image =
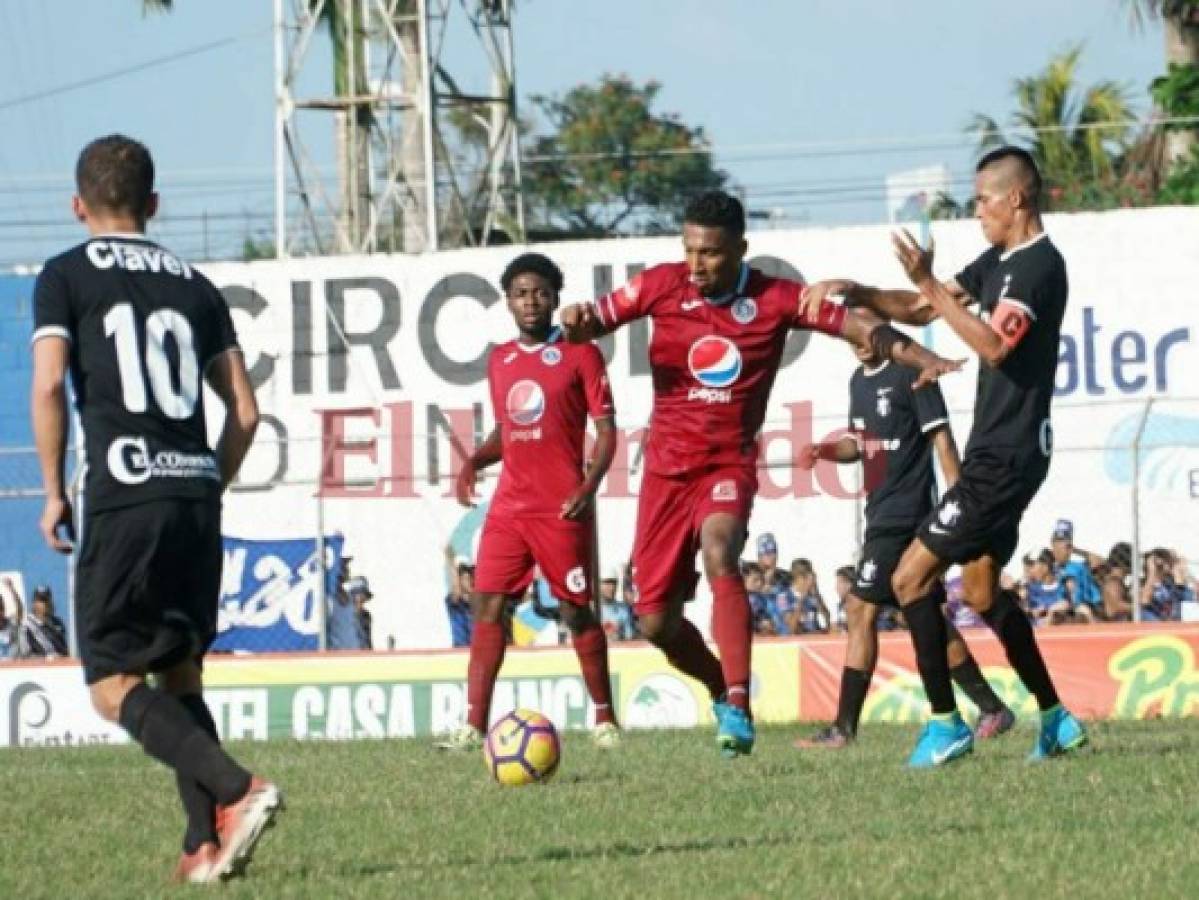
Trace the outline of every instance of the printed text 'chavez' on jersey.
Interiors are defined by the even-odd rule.
[[[646,453],[646,468],[661,475],[678,475],[706,467],[757,463],[757,439],[789,330],[808,329],[840,336],[846,312],[843,307],[826,301],[815,319],[799,315],[800,282],[769,277],[744,265],[735,291],[723,300],[706,300],[692,283],[686,263],[653,266],[595,304],[601,323],[609,330],[642,316],[652,316],[653,332],[649,353],[655,397]]]
[[[527,345],[512,341],[493,348],[488,360],[488,378],[495,417],[502,434],[502,468],[498,487],[489,507],[489,515],[557,517],[565,500],[580,486],[583,476],[587,416],[597,419],[614,415],[612,396],[601,353],[593,343],[574,345],[559,340],[560,332],[555,328],[547,344]]]
[[[107,235],[94,238],[48,261],[37,279],[34,298],[34,341],[51,335],[69,339],[71,380],[84,431],[87,472],[85,485],[86,509],[93,512],[169,497],[206,498],[220,496],[220,478],[216,459],[208,446],[201,390],[202,375],[213,358],[237,345],[226,301],[205,277],[150,240],[138,235]]]
[[[915,528],[933,507],[935,483],[929,433],[948,422],[948,413],[941,390],[936,382],[914,391],[912,386],[919,374],[914,368],[887,361],[872,371],[859,366],[850,380],[850,431],[862,444],[863,454],[884,453],[885,475],[881,483],[870,490],[866,508],[866,528]]]
[[[973,427],[965,454],[1017,451],[1016,459],[1040,459],[1045,466],[1052,449],[1050,408],[1058,359],[1060,329],[1067,301],[1068,281],[1064,259],[1045,233],[1028,243],[1005,253],[998,247],[990,248],[955,277],[959,285],[980,304],[984,317],[991,321],[1004,304],[1015,306],[1029,318],[1028,331],[998,367],[980,366]]]

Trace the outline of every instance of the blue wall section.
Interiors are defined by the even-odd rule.
[[[14,499],[6,495],[15,490],[40,488],[40,475],[35,456],[31,451],[18,455],[0,452],[0,570],[18,570],[23,574],[27,592],[40,583],[49,585],[54,593],[58,614],[70,625],[70,611],[67,599],[69,561],[47,549],[36,527],[43,503],[39,497]],[[28,401],[31,371],[29,340],[32,330],[31,298],[35,279],[30,276],[0,276],[0,439],[0,448],[32,448],[33,440],[28,413]]]

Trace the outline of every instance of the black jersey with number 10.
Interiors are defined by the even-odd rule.
[[[100,235],[48,261],[37,279],[34,297],[34,341],[54,335],[70,341],[70,375],[85,437],[85,507],[90,513],[165,498],[218,498],[221,479],[216,459],[208,444],[202,398],[202,379],[212,359],[237,345],[228,307],[221,295],[204,276],[152,241],[140,235]]]
[[[983,318],[989,319],[1001,301],[1018,305],[1030,319],[1029,331],[998,367],[980,365],[973,426],[966,450],[967,459],[974,453],[997,453],[1011,459],[1014,464],[1047,465],[1052,449],[1051,405],[1058,359],[1060,329],[1069,293],[1065,261],[1045,232],[1031,241],[1007,252],[993,246],[956,276],[957,283],[980,305]]]

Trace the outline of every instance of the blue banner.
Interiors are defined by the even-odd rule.
[[[324,619],[318,607],[319,567],[316,554],[316,539],[274,540],[249,540],[225,536],[224,541],[224,561],[218,617],[218,634],[211,649],[216,652],[308,651],[318,650],[320,624]],[[344,543],[343,535],[333,535],[325,538],[326,597],[332,597],[336,590]]]

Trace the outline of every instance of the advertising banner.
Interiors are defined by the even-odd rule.
[[[313,538],[289,540],[249,540],[227,536],[223,538],[224,560],[218,615],[218,634],[212,648],[214,652],[310,651],[318,649],[320,628],[325,619],[319,608],[320,567],[317,563],[317,541]],[[325,596],[330,598],[336,590],[344,540],[339,534],[325,538]]]
[[[465,716],[465,651],[437,651],[428,653],[214,656],[206,663],[206,697],[224,740],[425,738],[457,728]],[[1065,704],[1085,718],[1189,717],[1199,713],[1199,624],[1065,628],[1043,631],[1038,637]],[[34,665],[0,664],[0,746],[74,746],[127,741],[124,730],[101,721],[92,709],[80,670],[70,662]],[[758,642],[754,649],[753,697],[757,719],[778,724],[834,717],[844,650],[844,638],[810,639],[777,638]],[[612,679],[618,716],[627,728],[684,728],[711,723],[710,702],[701,686],[671,669],[657,649],[640,643],[612,648]],[[510,650],[493,699],[493,719],[518,706],[539,710],[564,729],[588,728],[595,719],[572,649],[565,648]],[[906,633],[882,637],[878,667],[862,718],[866,722],[918,722],[927,714]],[[966,636],[992,686],[1020,716],[1035,716],[1035,704],[1003,660],[1002,650],[987,631],[967,631]]]

